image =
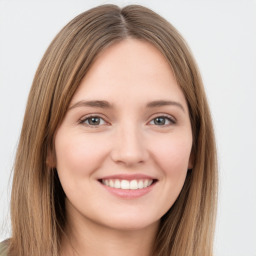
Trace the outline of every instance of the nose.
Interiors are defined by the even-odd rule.
[[[116,131],[114,140],[112,146],[113,144],[111,155],[113,161],[119,164],[122,164],[126,166],[132,166],[143,163],[146,161],[149,155],[147,150],[145,138],[144,140],[143,135],[139,128],[132,125],[130,125],[125,127],[121,127]]]

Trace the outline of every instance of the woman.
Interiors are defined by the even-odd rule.
[[[173,255],[212,255],[212,247],[216,208],[217,178],[215,143],[210,113],[199,72],[187,45],[174,27],[157,14],[142,6],[128,6],[122,9],[112,4],[97,7],[79,15],[63,28],[48,48],[37,70],[29,96],[16,158],[11,203],[12,238],[1,245],[4,255],[62,255]]]

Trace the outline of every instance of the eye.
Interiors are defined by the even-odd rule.
[[[83,124],[87,125],[88,126],[98,126],[107,124],[105,120],[102,118],[98,116],[89,116],[91,117],[87,117],[81,120],[80,123]]]
[[[159,116],[151,120],[149,124],[154,125],[160,126],[164,126],[168,125],[175,124],[175,120],[169,117],[163,116]]]

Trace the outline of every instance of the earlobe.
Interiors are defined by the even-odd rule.
[[[191,153],[188,164],[188,168],[186,168],[190,170],[193,169],[194,165],[194,154],[192,151]]]
[[[54,152],[52,150],[48,150],[47,155],[46,161],[46,165],[51,168],[55,168],[56,166],[56,160]]]
[[[188,170],[192,170],[193,169],[193,165],[189,163],[187,170],[188,168]]]

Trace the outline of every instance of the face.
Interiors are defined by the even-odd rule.
[[[133,39],[128,39],[108,47],[100,54],[81,83],[71,102],[65,117],[56,134],[55,140],[56,166],[60,180],[66,196],[67,215],[72,215],[74,219],[79,219],[114,229],[142,229],[159,222],[160,218],[170,209],[180,193],[186,177],[187,169],[191,168],[190,157],[192,142],[192,134],[187,104],[183,94],[175,79],[172,71],[168,63],[159,51],[149,43]]]

